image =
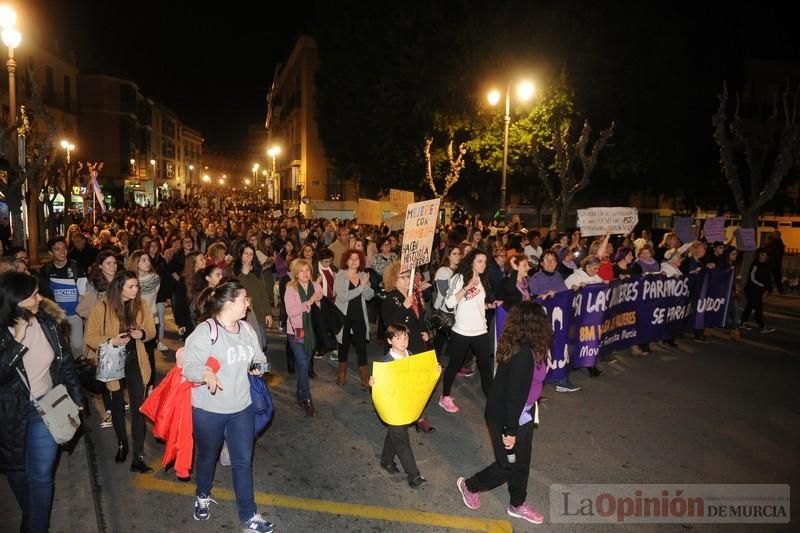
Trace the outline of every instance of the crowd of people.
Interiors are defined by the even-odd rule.
[[[465,504],[473,510],[480,505],[479,493],[508,482],[510,497],[509,515],[539,524],[544,518],[525,501],[537,400],[542,402],[550,328],[543,307],[534,302],[591,284],[660,272],[668,276],[690,275],[718,267],[740,268],[736,249],[719,242],[683,242],[671,231],[656,245],[646,229],[639,234],[588,239],[578,231],[539,233],[516,218],[507,224],[472,220],[438,226],[429,263],[411,272],[400,270],[402,231],[360,224],[357,220],[331,220],[279,215],[259,204],[233,194],[224,200],[166,201],[156,208],[127,206],[68,227],[64,235],[49,239],[50,262],[32,270],[25,249],[10,247],[0,264],[0,362],[0,430],[0,469],[7,472],[29,531],[46,531],[45,519],[31,509],[50,509],[55,451],[23,385],[29,384],[34,396],[64,382],[74,402],[83,405],[77,372],[106,349],[125,352],[125,380],[101,383],[80,374],[84,388],[100,393],[104,412],[100,425],[116,432],[115,461],[126,462],[130,450],[124,412],[130,411],[132,444],[131,472],[149,472],[144,456],[145,420],[138,408],[159,382],[155,351],[164,351],[168,306],[187,351],[182,376],[203,386],[193,389],[192,402],[195,433],[196,520],[209,519],[214,466],[224,445],[233,469],[237,505],[244,531],[269,532],[274,527],[255,511],[252,475],[253,412],[249,400],[248,374],[261,375],[268,337],[275,309],[286,343],[287,369],[296,376],[296,399],[308,418],[318,416],[313,400],[314,360],[327,357],[337,362],[336,384],[346,385],[351,345],[355,350],[360,388],[369,392],[368,344],[377,343],[391,361],[433,349],[444,368],[438,404],[448,414],[461,410],[452,394],[454,382],[479,372],[495,463],[457,485]],[[773,272],[762,249],[744,274],[745,309],[740,318],[733,298],[727,325],[734,334],[748,327],[752,311],[761,333],[774,331],[763,322],[763,296],[773,289]],[[416,466],[405,428],[389,427],[380,465],[389,472],[398,471],[393,458],[398,455],[412,488],[426,482]],[[495,337],[493,315],[501,307],[508,315],[503,333]],[[556,393],[579,392],[568,376],[553,383]],[[415,427],[426,434],[436,429],[421,415]],[[690,336],[696,342],[709,342],[703,330],[693,330]],[[631,347],[634,355],[648,355],[649,344]],[[511,465],[506,451],[516,449],[516,462]],[[54,322],[60,322],[62,335],[52,335]],[[589,375],[598,377],[602,370],[591,366]]]

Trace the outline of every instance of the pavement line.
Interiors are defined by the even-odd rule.
[[[326,513],[372,519],[441,527],[472,531],[478,531],[490,533],[513,533],[513,527],[509,521],[477,518],[467,518],[458,516],[404,509],[340,502],[309,498],[303,498],[260,492],[255,492],[256,503],[263,505]],[[193,496],[195,491],[194,485],[157,479],[151,476],[137,475],[130,482],[133,487],[141,489],[189,496]],[[235,496],[232,490],[215,488],[213,497],[217,499],[233,501]]]

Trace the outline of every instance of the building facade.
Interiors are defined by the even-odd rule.
[[[279,67],[272,87],[269,93],[266,125],[268,147],[277,146],[281,148],[280,154],[276,157],[275,200],[287,208],[300,208],[304,214],[311,214],[315,202],[356,200],[355,189],[338,177],[334,167],[327,159],[319,134],[314,111],[316,90],[314,79],[318,63],[318,51],[316,42],[310,36],[302,35],[298,39],[285,64]],[[302,197],[308,197],[308,203],[301,202]]]

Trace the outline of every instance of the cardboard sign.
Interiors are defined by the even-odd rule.
[[[391,231],[399,231],[404,229],[405,223],[405,214],[403,210],[403,213],[387,219],[383,222]]]
[[[631,232],[638,223],[638,213],[635,207],[599,207],[597,208],[581,209],[577,210],[578,216],[578,225],[583,236],[591,236],[604,235],[608,231],[612,234],[627,234]]]
[[[440,198],[409,204],[406,209],[401,259],[401,271],[408,271],[417,266],[426,264],[430,262],[432,247],[438,217]]]
[[[674,221],[675,225],[674,229],[682,243],[687,243],[695,240],[695,235],[693,227],[693,217],[674,217]]]
[[[392,207],[392,209],[400,213],[404,213],[407,205],[415,202],[414,194],[412,191],[408,191],[396,189],[389,189],[389,201]]]
[[[710,243],[717,242],[715,241],[725,242],[726,238],[725,231],[725,217],[713,217],[705,220],[703,228],[706,241]]]
[[[382,225],[382,212],[380,202],[361,198],[359,198],[356,213],[356,217],[359,224],[376,225]]]
[[[430,351],[389,362],[373,362],[373,374],[374,384],[372,388],[372,398],[377,412],[381,419],[388,424],[397,426],[411,424],[419,419],[439,379],[440,373],[437,367],[437,361],[435,351]]]
[[[755,234],[755,230],[752,228],[738,228],[735,233],[736,243],[737,249],[743,251],[755,251],[757,248]]]

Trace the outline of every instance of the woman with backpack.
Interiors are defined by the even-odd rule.
[[[254,439],[255,412],[252,403],[248,373],[257,376],[262,374],[259,364],[267,362],[255,332],[244,320],[248,308],[247,293],[243,285],[237,281],[226,281],[215,287],[207,287],[197,300],[204,320],[211,319],[217,328],[217,338],[213,339],[211,325],[206,322],[199,324],[187,339],[184,355],[182,375],[189,381],[201,385],[192,389],[192,414],[196,459],[195,463],[196,493],[194,504],[194,519],[209,520],[210,514],[211,492],[216,462],[224,442],[228,444],[232,466],[233,484],[241,527],[244,532],[271,533],[275,527],[256,512],[252,466]]]

